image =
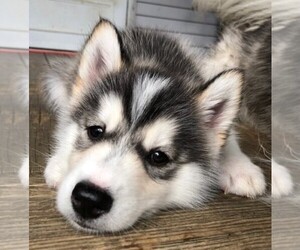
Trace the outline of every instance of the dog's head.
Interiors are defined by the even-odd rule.
[[[134,55],[129,53],[130,44],[125,44],[117,30],[107,21],[101,20],[86,43],[79,60],[76,75],[72,86],[64,90],[64,95],[52,89],[51,99],[60,105],[61,113],[58,140],[63,141],[60,151],[65,153],[60,162],[68,165],[68,171],[58,188],[58,210],[79,228],[95,232],[116,231],[125,229],[131,226],[143,215],[159,209],[174,206],[191,207],[202,203],[209,195],[209,190],[214,181],[212,168],[225,141],[226,134],[238,110],[242,77],[240,71],[234,70],[222,73],[206,83],[202,82],[196,83],[192,87],[186,78],[186,72],[167,70],[157,67],[160,63],[157,53],[149,52],[154,54],[149,63],[145,63],[148,59],[144,57],[144,62],[139,65],[134,61]],[[133,38],[129,39],[127,34],[126,40],[136,44]],[[175,58],[180,66],[180,57]],[[171,54],[172,61],[175,55]],[[164,51],[168,52],[167,46]]]

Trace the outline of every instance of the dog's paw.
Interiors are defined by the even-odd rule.
[[[52,188],[57,188],[60,183],[61,183],[64,173],[64,167],[60,164],[62,164],[55,156],[50,158],[45,169],[44,174],[45,181],[48,186]]]
[[[254,164],[248,159],[244,158],[244,160],[231,161],[224,164],[230,164],[222,168],[224,169],[220,176],[220,185],[222,189],[223,189],[225,193],[230,193],[242,196],[245,196],[253,198],[264,193],[266,188],[266,184],[263,172],[259,167]]]
[[[293,189],[293,183],[292,178],[287,168],[277,163],[276,161],[272,160],[272,197],[277,198],[291,194]]]
[[[19,178],[21,183],[24,187],[28,188],[29,184],[29,158],[27,155],[23,160],[22,165],[19,171]]]

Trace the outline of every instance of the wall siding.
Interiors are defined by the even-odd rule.
[[[120,28],[124,28],[126,25],[147,28],[154,28],[189,41],[192,46],[199,48],[207,47],[213,43],[216,39],[217,22],[215,17],[210,13],[200,14],[192,10],[192,0],[88,0],[31,0],[30,9],[30,46],[34,47],[67,50],[79,50],[87,36],[100,16],[110,19]]]
[[[126,24],[127,0],[54,0],[31,0],[30,5],[30,46],[33,47],[64,50],[80,50],[85,40],[100,17],[106,18],[114,22],[117,27],[124,28]]]
[[[173,35],[178,36],[190,41],[191,45],[195,47],[207,47],[216,41],[217,21],[213,14],[207,13],[200,14],[192,10],[192,0],[136,0],[134,25],[139,27],[148,28],[152,28],[164,31]]]

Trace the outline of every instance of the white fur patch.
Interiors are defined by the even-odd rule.
[[[231,193],[243,196],[254,197],[258,195],[261,195],[265,192],[266,186],[265,178],[261,169],[250,161],[250,159],[241,151],[236,138],[234,135],[230,135],[230,136],[224,149],[224,156],[220,164],[220,176],[219,180],[221,188],[227,193]]]
[[[213,119],[213,127],[217,133],[224,133],[230,126],[238,111],[239,107],[242,81],[242,74],[236,71],[228,71],[220,76],[204,91],[199,98],[200,106],[203,113],[207,122],[210,123]],[[214,107],[225,101],[223,109],[216,114],[214,108]]]
[[[277,198],[287,195],[291,194],[293,189],[293,183],[292,178],[287,168],[279,164],[274,160],[272,158],[272,197]]]
[[[23,160],[22,165],[19,171],[19,178],[21,182],[22,185],[27,188],[29,187],[29,156],[26,156]]]
[[[56,188],[61,182],[65,176],[68,170],[69,166],[69,158],[74,146],[75,141],[77,136],[77,125],[75,124],[68,125],[61,123],[59,127],[58,125],[56,139],[58,140],[58,144],[56,150],[48,161],[44,173],[45,180],[48,186]]]
[[[138,82],[133,91],[133,97],[132,116],[133,120],[137,120],[143,113],[147,106],[151,102],[153,97],[160,91],[166,87],[168,85],[169,81],[168,79],[155,78],[155,77],[150,78],[147,74],[138,80]]]
[[[201,58],[201,60],[198,64],[203,77],[207,80],[211,79],[216,75],[223,71],[235,68],[239,68],[242,54],[242,49],[241,34],[234,30],[228,28],[223,31],[222,35],[222,39],[218,42],[214,48],[208,51],[204,58]]]
[[[85,47],[83,51],[82,57],[80,61],[79,71],[79,75],[83,81],[90,82],[94,81],[99,75],[118,69],[121,65],[121,54],[120,47],[117,34],[113,26],[109,23],[103,20],[95,29],[90,39]]]
[[[170,203],[179,205],[185,207],[193,207],[197,205],[201,205],[205,200],[209,198],[209,190],[210,184],[214,183],[214,178],[210,177],[204,175],[204,171],[199,165],[191,163],[192,164],[186,164],[181,166],[179,171],[177,172],[176,177],[170,184],[170,190],[168,198]]]
[[[153,124],[151,124],[143,129],[142,135],[144,136],[143,145],[146,150],[150,150],[153,148],[161,147],[165,147],[171,144],[174,136],[176,133],[177,128],[176,121],[163,118],[156,120]]]
[[[68,106],[69,100],[69,96],[67,92],[67,89],[64,82],[63,81],[59,76],[55,75],[48,76],[44,78],[44,87],[45,87],[47,91],[46,90],[47,95],[46,98],[48,102],[49,107],[50,107],[55,110],[59,110],[61,109],[66,110]]]
[[[110,94],[109,96],[105,96],[101,101],[100,108],[100,117],[101,121],[105,124],[107,132],[111,132],[117,129],[118,127],[122,122],[124,118],[122,100],[118,97],[116,95]]]

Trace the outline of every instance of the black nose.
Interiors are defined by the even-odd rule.
[[[76,212],[80,216],[85,219],[94,219],[100,217],[101,215],[109,212],[112,206],[113,201],[112,197],[108,193],[108,192],[89,182],[79,182],[73,190],[71,198],[73,208]]]

